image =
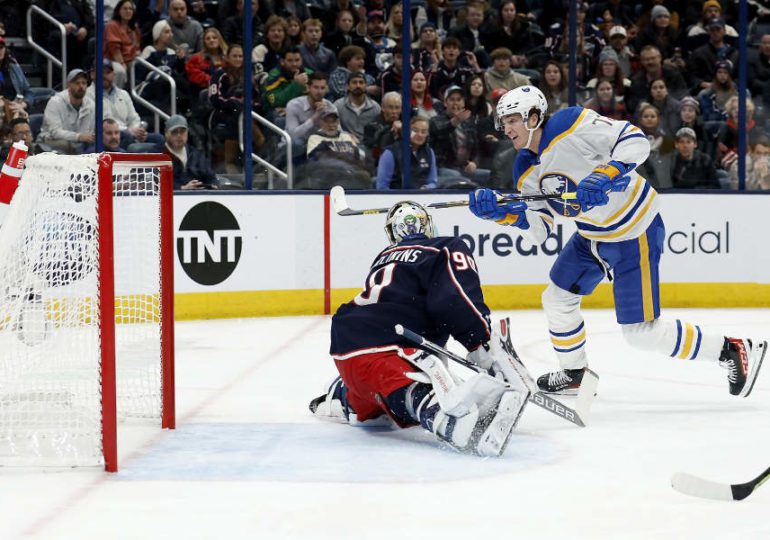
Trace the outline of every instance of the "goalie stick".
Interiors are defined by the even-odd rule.
[[[570,408],[537,388],[536,384],[529,375],[519,372],[531,393],[529,401],[562,418],[580,427],[585,427],[587,424],[588,414],[593,401],[598,383],[598,377],[593,371],[586,369],[578,395],[575,409]],[[462,357],[430,341],[399,324],[394,327],[396,332],[419,347],[438,355],[439,357],[452,360],[468,368],[478,372],[487,373],[486,371]],[[511,346],[510,351],[515,360],[523,366],[518,356]]]
[[[687,495],[708,499],[728,501],[739,501],[745,499],[761,485],[770,478],[770,466],[765,471],[755,478],[747,482],[738,484],[729,484],[716,482],[708,480],[683,472],[675,473],[671,481],[673,489]]]
[[[344,188],[341,186],[334,186],[330,191],[330,195],[334,211],[341,216],[360,215],[381,214],[389,212],[390,208],[353,209],[348,205]],[[562,194],[520,195],[509,195],[501,197],[498,201],[498,203],[521,201],[563,200],[565,201],[575,199],[575,193],[564,193]],[[438,202],[425,205],[427,208],[438,209],[469,206],[467,199],[460,201]]]

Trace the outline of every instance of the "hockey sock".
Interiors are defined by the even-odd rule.
[[[422,383],[415,382],[410,385],[400,388],[394,391],[386,397],[386,403],[394,418],[404,425],[419,423],[426,427],[420,415],[425,415],[423,404],[430,400],[434,395],[431,385]],[[436,411],[434,411],[430,419],[431,423]],[[436,400],[436,406],[438,409],[438,403]]]
[[[547,288],[542,297],[543,307],[547,317],[551,341],[555,352],[563,369],[579,369],[585,367],[587,363],[585,350],[586,338],[584,321],[580,311],[581,297],[560,288],[551,283]]]
[[[636,348],[657,352],[674,358],[692,360],[718,360],[724,341],[724,335],[704,332],[700,326],[678,319],[673,320],[657,319],[653,321],[622,325],[623,334],[627,342]]]

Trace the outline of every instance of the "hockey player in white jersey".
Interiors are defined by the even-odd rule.
[[[612,281],[617,320],[628,343],[637,348],[654,351],[681,359],[717,361],[728,370],[729,392],[734,395],[748,396],[752,389],[766,350],[767,343],[709,333],[696,324],[677,319],[660,319],[659,263],[663,248],[665,231],[654,188],[634,170],[647,159],[650,149],[649,142],[639,128],[627,122],[610,119],[582,107],[569,107],[548,117],[545,97],[535,86],[522,86],[505,93],[496,106],[496,124],[512,141],[518,152],[513,169],[514,186],[523,194],[575,192],[575,200],[553,200],[542,202],[515,202],[498,205],[499,193],[484,188],[470,193],[470,209],[476,216],[520,229],[522,236],[535,244],[542,243],[552,229],[556,217],[575,220],[578,229],[557,258],[550,272],[550,283],[542,295],[542,304],[547,316],[551,341],[560,363],[560,370],[540,376],[537,383],[543,391],[567,393],[579,387],[587,362],[584,322],[580,309],[582,296],[590,294],[605,277]]]

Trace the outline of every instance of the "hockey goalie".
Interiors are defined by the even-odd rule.
[[[498,456],[503,453],[529,396],[529,388],[516,371],[509,368],[512,361],[504,349],[507,328],[490,323],[490,312],[484,301],[475,260],[466,244],[458,238],[436,236],[431,217],[423,206],[410,200],[393,205],[387,215],[385,230],[390,243],[373,261],[363,289],[352,301],[341,306],[332,319],[330,352],[340,375],[324,394],[311,401],[310,409],[316,416],[335,417],[352,423],[387,418],[400,427],[421,426],[440,441],[461,452],[484,456]],[[462,378],[449,369],[438,357],[416,349],[393,329],[398,323],[442,347],[451,335],[469,351],[468,360],[481,370]]]

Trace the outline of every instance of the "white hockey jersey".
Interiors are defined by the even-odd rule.
[[[577,184],[598,166],[613,160],[636,166],[644,162],[649,155],[650,145],[642,131],[628,122],[606,118],[591,110],[580,107],[572,107],[559,111],[550,118],[542,133],[538,154],[525,150],[520,151],[516,158],[513,169],[514,184],[522,194],[555,194],[576,191]],[[657,191],[642,177],[632,170],[628,187],[622,192],[610,192],[608,205],[594,207],[583,213],[576,201],[555,200],[529,203],[527,216],[531,228],[523,231],[524,236],[536,243],[542,242],[553,227],[555,216],[575,220],[579,234],[590,240],[616,242],[636,238],[644,232],[658,213]]]

